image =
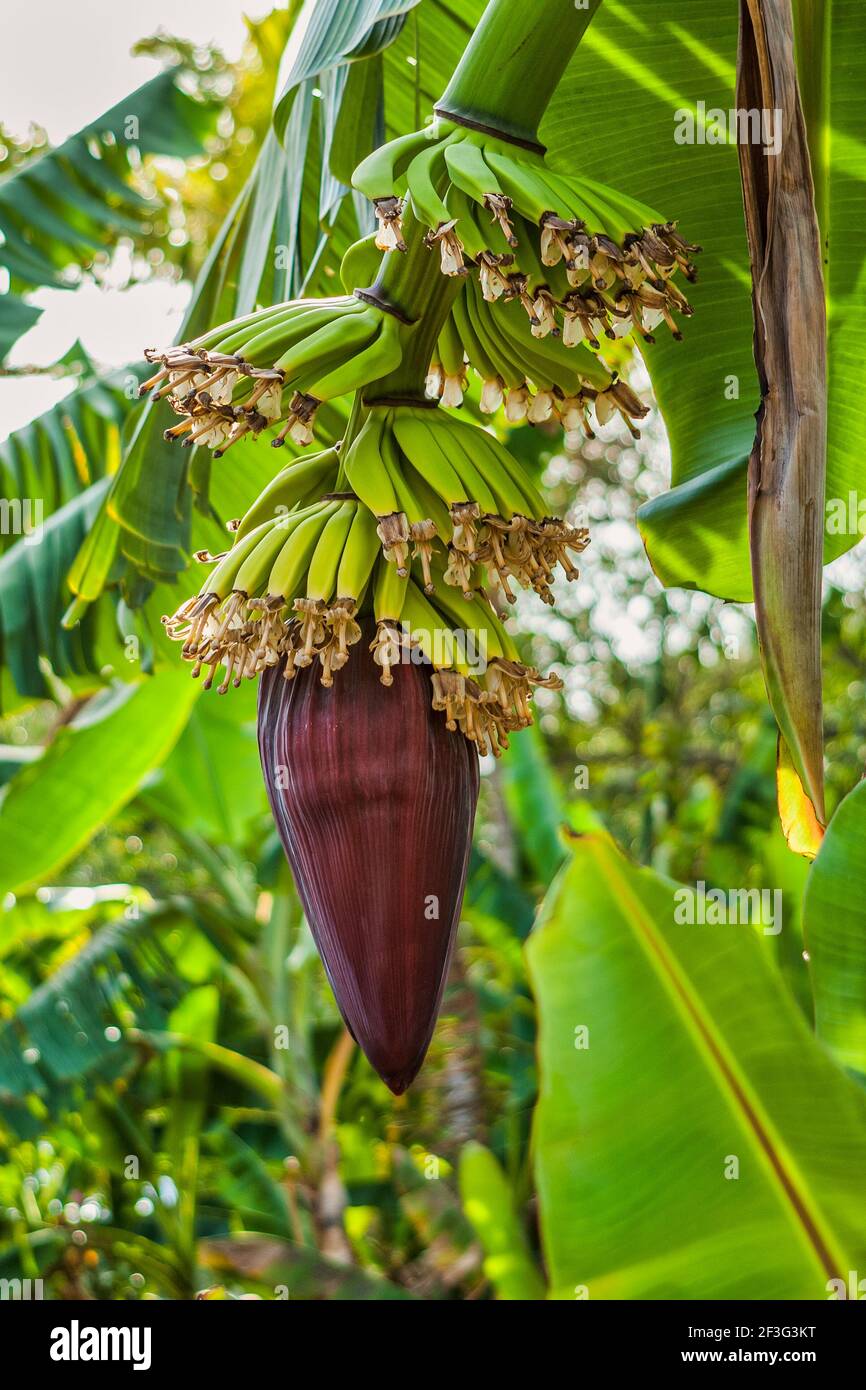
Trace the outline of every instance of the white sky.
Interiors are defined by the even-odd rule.
[[[216,42],[230,59],[238,56],[244,39],[244,8],[257,17],[273,8],[266,0],[245,6],[242,0],[186,0],[173,4],[165,0],[87,0],[75,5],[67,0],[7,0],[3,7],[3,43],[0,49],[0,117],[14,132],[24,134],[31,119],[45,126],[55,144],[160,71],[157,61],[130,55],[133,43],[162,29],[198,43]]]
[[[257,18],[274,8],[267,0],[244,5],[243,0],[182,0],[181,5],[162,0],[88,0],[76,5],[64,0],[7,0],[3,5],[3,42],[0,46],[0,119],[15,135],[25,135],[32,120],[46,128],[54,145],[162,70],[158,61],[131,55],[133,43],[162,29],[197,43],[215,42],[231,60],[239,56],[245,36],[244,10]],[[45,311],[37,326],[19,341],[9,358],[10,364],[48,364],[58,359],[79,336],[90,353],[104,365],[123,365],[139,358],[142,344],[170,340],[181,318],[188,288],[160,283],[121,291],[86,286],[77,292],[39,291],[29,298]],[[0,381],[0,439],[55,403],[71,389],[70,382],[33,378]]]

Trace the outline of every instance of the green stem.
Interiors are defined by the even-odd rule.
[[[476,123],[534,143],[540,120],[573,53],[602,0],[587,0],[584,6],[573,0],[491,0],[438,108]],[[372,292],[409,321],[401,333],[404,348],[402,364],[392,373],[367,387],[363,394],[365,404],[380,398],[416,398],[423,396],[425,378],[434,355],[436,343],[461,287],[460,278],[441,275],[439,248],[428,249],[420,226],[407,208],[403,225],[406,253],[386,253]]]
[[[436,110],[449,113],[483,126],[496,128],[523,141],[537,141],[538,126],[554,92],[601,0],[589,0],[580,5],[573,0],[491,0]]]
[[[446,277],[440,270],[439,247],[427,248],[422,228],[407,209],[404,219],[404,235],[408,248],[406,253],[391,252],[384,255],[380,273],[371,291],[411,321],[401,330],[403,357],[399,367],[385,377],[367,387],[363,398],[368,402],[381,398],[423,398],[426,376],[435,351],[436,342],[462,284],[458,277]]]

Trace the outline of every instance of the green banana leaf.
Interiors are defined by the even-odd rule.
[[[510,817],[533,877],[541,883],[549,884],[561,864],[565,853],[560,834],[561,827],[567,822],[567,812],[559,783],[549,762],[543,737],[534,724],[524,732],[525,737],[513,740],[501,761],[503,794]]]
[[[299,88],[311,77],[320,78],[349,59],[371,56],[388,46],[399,34],[407,13],[419,0],[307,0],[294,27],[291,43],[287,47],[277,85],[279,95],[274,114],[274,129],[283,138]]]
[[[216,123],[217,103],[195,101],[179,89],[176,71],[167,71],[148,82],[58,146],[0,180],[0,264],[9,274],[9,291],[0,296],[0,352],[5,355],[18,336],[34,323],[42,311],[21,302],[20,294],[41,286],[60,288],[73,284],[67,273],[71,267],[88,268],[96,252],[111,250],[120,234],[139,232],[159,208],[133,188],[131,177],[138,156],[152,154],[184,158],[201,154]]]
[[[0,808],[0,897],[34,888],[61,869],[116,812],[131,799],[148,773],[160,766],[181,733],[199,692],[185,671],[165,671],[134,686],[117,687],[90,701],[77,722],[59,730],[41,759],[25,766],[9,785]]]
[[[38,499],[43,520],[117,466],[120,453],[120,432],[130,401],[124,390],[127,374],[117,373],[99,379],[89,362],[84,362],[85,371],[72,393],[28,424],[13,432],[0,442],[0,495],[8,502]],[[17,543],[15,536],[4,532],[0,536],[0,552]]]
[[[551,105],[541,133],[556,163],[600,180],[648,203],[665,218],[678,219],[685,237],[702,245],[698,283],[687,291],[695,316],[683,322],[684,342],[676,343],[662,330],[645,354],[655,394],[667,428],[672,456],[672,490],[642,508],[638,518],[653,567],[663,583],[697,587],[732,599],[747,600],[750,592],[746,523],[746,470],[760,394],[753,362],[749,269],[736,145],[675,143],[676,111],[733,107],[739,7],[707,4],[702,0],[670,0],[662,14],[652,0],[605,0],[593,21]]]
[[[210,1085],[210,1072],[207,1060],[201,1055],[177,1052],[164,1059],[170,1100],[168,1117],[161,1143],[169,1161],[169,1170],[177,1190],[177,1205],[173,1212],[175,1223],[174,1248],[192,1265],[195,1254],[199,1164],[202,1129],[205,1121]],[[212,1042],[217,1033],[220,999],[218,988],[207,983],[189,991],[172,1013],[169,1025],[205,1043]]]
[[[231,701],[205,698],[197,703],[181,736],[154,780],[143,794],[148,808],[170,824],[182,826],[186,832],[205,836],[211,844],[244,845],[251,822],[267,813],[267,803],[261,775],[256,734],[256,684],[247,681]]]
[[[72,1083],[116,1076],[126,1069],[134,1055],[124,1034],[131,1021],[143,1028],[162,1028],[183,990],[165,945],[164,936],[180,920],[174,911],[161,909],[118,920],[95,930],[85,945],[44,980],[0,1029],[0,1092],[4,1106],[4,1119],[18,1132],[26,1131],[26,1096],[36,1094],[54,1111],[70,1106]]]
[[[631,865],[605,834],[575,839],[569,861],[552,887],[526,951],[539,1010],[540,1099],[535,1118],[535,1165],[551,1297],[558,1299],[825,1299],[828,1281],[863,1266],[866,1255],[866,1213],[860,1196],[866,1174],[866,1096],[838,1070],[811,1034],[749,926],[676,924],[677,885]]]
[[[43,698],[51,692],[42,662],[47,659],[55,675],[65,678],[78,673],[98,671],[117,644],[103,647],[98,639],[105,615],[94,610],[68,631],[60,625],[69,597],[65,576],[99,512],[108,484],[103,478],[54,512],[33,537],[20,539],[0,557],[0,658],[20,697]],[[12,705],[16,697],[4,679],[2,690],[2,708]]]
[[[752,359],[749,271],[735,144],[674,143],[678,113],[728,111],[734,106],[738,6],[705,4],[704,0],[669,0],[662,15],[654,0],[605,0],[555,97],[541,133],[557,161],[628,192],[680,222],[684,234],[703,245],[698,284],[688,291],[696,314],[684,324],[685,343],[662,340],[646,350],[646,360],[669,436],[672,455],[671,491],[644,505],[637,518],[654,568],[663,583],[698,588],[733,600],[750,600],[745,475],[760,394]],[[799,31],[801,75],[816,183],[816,199],[827,251],[830,417],[828,444],[827,498],[846,502],[860,479],[858,404],[863,391],[866,325],[861,311],[864,262],[861,229],[866,161],[861,135],[866,119],[866,91],[860,75],[866,43],[866,10],[855,0],[843,0],[820,10],[827,22]],[[825,534],[825,560],[830,561],[859,541],[860,531]],[[814,7],[795,6],[795,14],[815,15]]]
[[[862,894],[863,873],[866,866],[866,783],[862,782],[841,803],[831,821],[807,880],[803,910],[803,930],[814,996],[816,1032],[841,1065],[862,1076],[866,1075],[866,907]]]
[[[545,1285],[528,1248],[526,1238],[514,1209],[512,1194],[505,1175],[493,1154],[481,1144],[472,1143],[465,1146],[461,1154],[459,1174],[461,1196],[466,1213],[484,1249],[484,1273],[496,1291],[497,1298],[506,1301],[532,1301],[545,1299]]]
[[[97,672],[118,655],[119,633],[94,609],[67,632],[60,624],[69,599],[64,577],[98,512],[107,487],[106,477],[119,465],[122,429],[131,405],[129,386],[136,380],[131,373],[114,372],[100,378],[80,344],[59,363],[81,371],[75,390],[53,407],[0,442],[0,494],[14,519],[17,507],[41,535],[23,536],[11,525],[0,537],[0,659],[15,685],[17,697],[41,698],[50,693],[43,665],[46,659],[56,677]],[[3,688],[2,707],[7,709],[16,697]]]

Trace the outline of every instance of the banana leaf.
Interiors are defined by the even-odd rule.
[[[809,875],[804,896],[803,929],[815,1004],[815,1024],[818,1037],[826,1044],[841,1065],[861,1077],[866,1076],[866,911],[862,891],[862,876],[866,859],[866,783],[862,782],[842,801],[831,821]]]
[[[0,353],[5,354],[20,335],[37,320],[41,311],[21,301],[20,294],[41,286],[60,288],[76,283],[69,273],[72,268],[87,269],[98,252],[111,251],[119,235],[139,233],[159,209],[157,204],[136,190],[132,176],[141,155],[155,154],[185,159],[202,153],[216,123],[217,103],[195,101],[180,89],[177,72],[169,70],[146,83],[58,146],[19,168],[0,182],[0,264],[9,274],[9,290],[0,297]]]
[[[78,721],[59,730],[41,759],[25,766],[9,785],[0,808],[0,897],[32,889],[60,870],[137,791],[143,779],[165,759],[183,729],[199,691],[186,672],[167,671],[133,685],[115,688],[88,702]]]
[[[540,1098],[535,1120],[535,1165],[550,1296],[556,1299],[826,1299],[829,1279],[843,1278],[866,1260],[866,1216],[860,1196],[866,1174],[866,1096],[839,1071],[810,1032],[749,925],[679,925],[677,885],[629,863],[606,834],[574,839],[568,862],[553,885],[526,951],[539,1010]]]
[[[671,490],[642,507],[638,521],[655,571],[664,584],[701,589],[739,602],[751,599],[745,479],[760,394],[753,361],[748,259],[735,144],[718,135],[713,113],[728,113],[735,104],[738,5],[707,5],[704,0],[669,0],[662,15],[654,0],[604,0],[552,103],[541,134],[557,162],[623,189],[680,222],[683,233],[704,246],[697,284],[689,292],[695,311],[681,344],[661,339],[644,354],[671,444]],[[828,7],[797,5],[799,64],[824,249],[829,328],[828,356],[829,406],[827,497],[845,503],[860,478],[858,403],[863,392],[866,324],[861,311],[864,253],[861,233],[866,162],[861,135],[866,119],[866,86],[862,83],[866,12],[858,0],[838,0]],[[825,562],[845,552],[861,539],[857,526],[825,531]],[[677,143],[675,133],[690,134],[695,143]]]

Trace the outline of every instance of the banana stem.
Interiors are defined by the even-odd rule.
[[[404,217],[404,233],[408,248],[407,253],[389,252],[384,255],[380,272],[372,292],[399,311],[410,322],[401,331],[403,357],[399,367],[385,377],[365,388],[364,399],[369,402],[382,398],[423,398],[426,378],[439,335],[462,285],[459,277],[447,277],[441,273],[438,248],[429,249],[424,240],[423,229],[407,207]]]
[[[585,31],[601,4],[601,0],[533,0],[519,5],[512,0],[491,0],[437,108],[444,115],[450,114],[485,128],[495,128],[523,142],[536,143],[541,120],[561,77]]]
[[[535,145],[538,126],[559,80],[602,0],[533,0],[522,7],[511,0],[491,0],[438,108],[485,128],[498,130]],[[396,310],[408,323],[401,331],[404,359],[395,371],[364,389],[364,403],[383,398],[418,398],[424,396],[424,384],[437,341],[461,287],[461,279],[441,274],[438,249],[428,249],[420,227],[408,207],[404,213],[403,234],[408,249],[405,253],[387,252],[383,257],[380,272],[371,293]]]

